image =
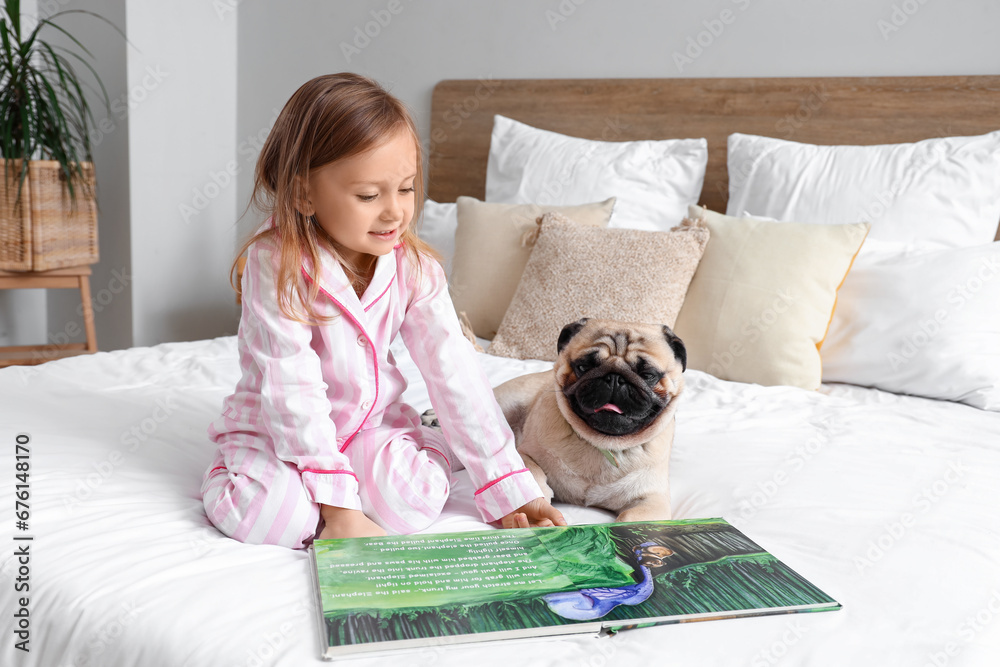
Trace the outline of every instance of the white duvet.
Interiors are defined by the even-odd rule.
[[[445,666],[638,665],[932,665],[996,665],[1000,656],[1000,414],[962,405],[840,385],[826,386],[819,392],[725,382],[691,370],[678,412],[670,479],[675,518],[723,517],[844,605],[841,611],[679,624],[629,631],[612,638],[576,637],[416,650],[391,659],[392,664]],[[318,612],[313,606],[307,553],[274,546],[245,545],[223,536],[206,519],[199,494],[200,479],[214,452],[205,431],[238,378],[235,337],[76,357],[36,367],[0,369],[0,444],[5,462],[0,495],[0,599],[3,611],[0,665],[88,666],[297,666],[321,663]],[[431,532],[484,528],[477,519],[467,478],[461,473],[448,505]],[[30,434],[30,518],[27,532],[15,529],[15,437]],[[492,383],[550,366],[480,355]],[[397,357],[411,383],[405,396],[420,412],[430,406],[423,385],[404,350]],[[18,651],[14,613],[28,596],[30,652]],[[560,505],[573,524],[611,520],[605,511]],[[29,543],[27,580],[14,552]],[[390,658],[361,658],[353,664],[389,664]]]

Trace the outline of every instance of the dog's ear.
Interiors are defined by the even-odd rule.
[[[687,355],[686,348],[683,342],[666,324],[662,326],[664,336],[675,355],[682,365],[682,371],[686,370],[686,365]]]
[[[573,323],[566,325],[562,330],[559,336],[557,346],[557,354],[561,352],[571,339],[581,330],[588,320],[590,318],[581,318],[581,319]]]

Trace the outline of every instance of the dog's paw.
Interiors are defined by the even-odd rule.
[[[427,409],[421,416],[421,424],[424,426],[441,430],[440,424],[437,418],[436,413],[433,409]]]

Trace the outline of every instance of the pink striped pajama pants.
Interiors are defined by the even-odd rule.
[[[423,426],[392,427],[384,425],[358,432],[344,451],[357,478],[362,511],[390,534],[408,534],[426,528],[438,517],[448,496],[452,471],[463,468],[452,454],[440,432]],[[239,541],[255,544],[273,544],[298,549],[307,547],[322,529],[319,505],[306,496],[297,467],[257,447],[222,445],[213,466],[205,475],[201,489],[207,516],[221,532]],[[238,443],[240,436],[233,434],[232,443]]]

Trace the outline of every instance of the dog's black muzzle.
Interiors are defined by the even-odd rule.
[[[656,418],[669,402],[655,393],[649,385],[626,365],[622,364],[606,364],[586,372],[563,392],[574,412],[593,429],[606,435],[628,435],[639,431]]]

